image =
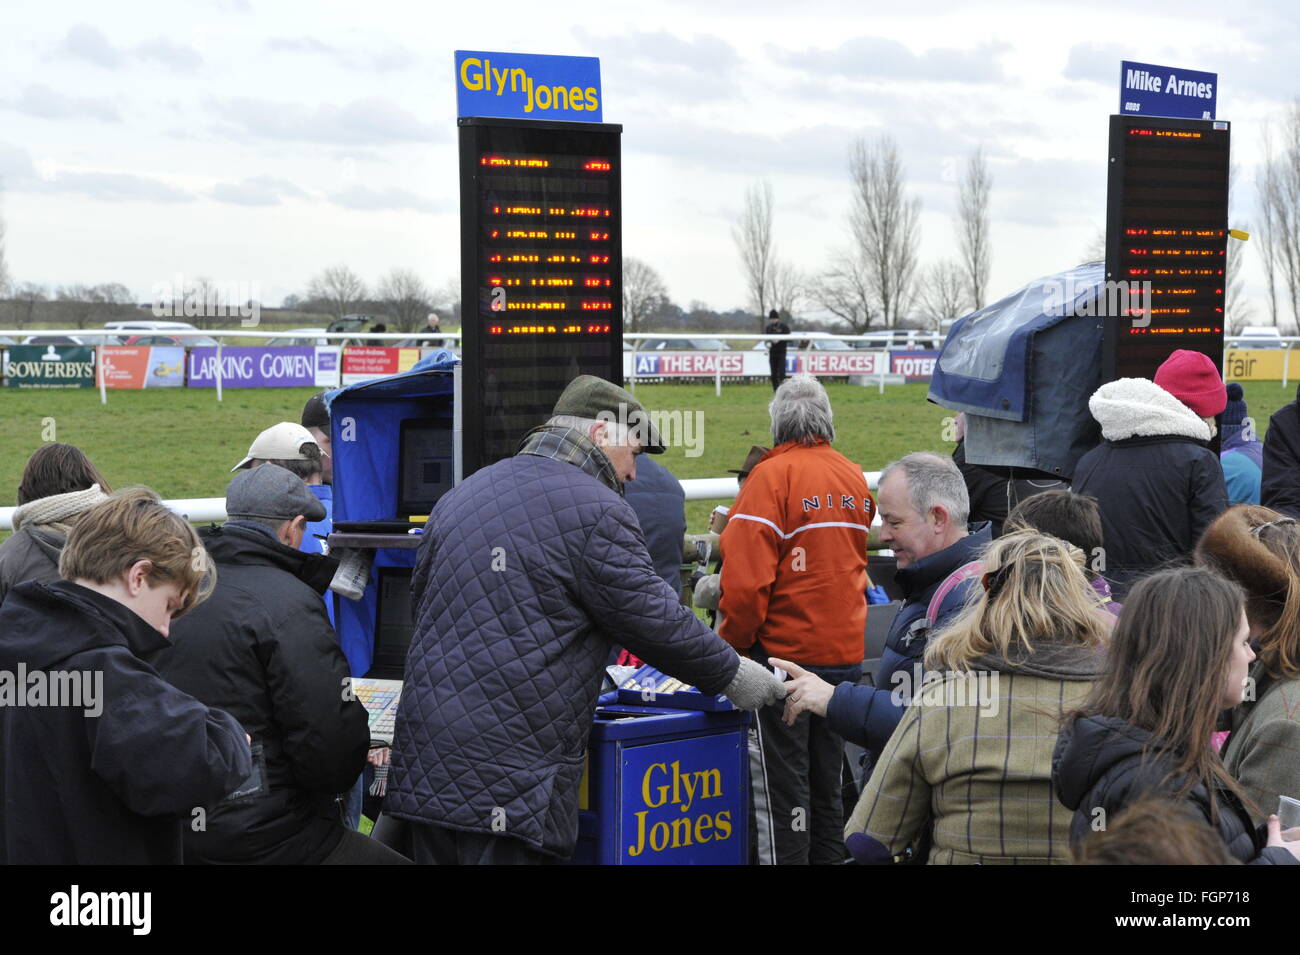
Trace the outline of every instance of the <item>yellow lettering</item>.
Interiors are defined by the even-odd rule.
[[[650,830],[650,844],[653,851],[658,852],[662,851],[668,847],[670,831],[667,823],[662,821],[654,824]],[[658,835],[663,838],[657,838]]]
[[[656,768],[666,774],[668,770],[666,764],[656,763],[648,767],[643,778],[642,796],[644,805],[651,808],[658,808],[667,802],[669,789],[668,785],[661,785],[658,790],[659,794],[658,801],[653,801],[651,793],[651,779]]]
[[[730,811],[721,811],[715,815],[714,823],[718,831],[717,841],[723,841],[730,837],[732,831],[732,827],[730,819]]]
[[[550,109],[552,104],[552,99],[551,88],[546,86],[538,86],[534,92],[534,96],[537,107],[542,110]],[[543,100],[543,94],[545,94],[545,103]]]
[[[575,110],[584,108],[584,94],[582,89],[575,86],[569,90],[569,97],[570,107]]]
[[[586,90],[587,103],[586,108],[589,111],[595,111],[599,109],[599,103],[596,89],[589,86]]]
[[[509,71],[506,69],[494,69],[492,71],[492,75],[496,82],[498,96],[503,94],[505,87],[505,80]]]
[[[514,68],[510,70],[510,88],[512,92],[520,91],[526,89],[528,78],[526,72],[521,68]],[[518,80],[518,86],[515,84]]]
[[[467,58],[462,62],[460,74],[462,84],[469,90],[476,91],[483,89],[483,74],[479,73],[472,81],[467,71],[473,66],[481,66],[481,61],[476,58]]]
[[[533,86],[532,78],[525,74],[525,78],[526,101],[524,109],[524,113],[531,113],[534,107]]]
[[[568,92],[566,88],[560,86],[552,87],[552,101],[555,109],[568,109]]]
[[[675,849],[692,844],[692,827],[690,818],[679,818],[672,821],[672,836],[671,847]]]
[[[701,784],[701,790],[698,798],[704,799],[722,796],[721,778],[720,770],[716,768],[695,773]],[[711,788],[710,781],[713,784]]]
[[[628,846],[628,856],[634,856],[640,855],[644,850],[645,846],[645,824],[648,811],[642,811],[635,814],[638,821],[637,827],[638,831],[636,846]]]
[[[709,832],[713,825],[713,819],[707,814],[702,814],[695,820],[695,841],[702,844],[710,841]]]

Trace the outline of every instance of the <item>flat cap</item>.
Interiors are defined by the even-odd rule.
[[[226,511],[229,518],[257,518],[273,520],[290,520],[301,514],[312,522],[323,520],[326,515],[325,507],[298,476],[275,464],[265,463],[241,473],[230,482],[226,495]]]
[[[552,412],[553,416],[567,415],[582,418],[615,422],[627,428],[630,436],[639,440],[643,450],[649,453],[663,453],[665,449],[661,438],[644,407],[630,392],[606,380],[590,375],[581,375],[572,380],[560,396]]]

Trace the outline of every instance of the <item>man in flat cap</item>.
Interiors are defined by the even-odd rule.
[[[208,556],[217,566],[217,585],[210,599],[172,627],[173,650],[158,664],[163,677],[199,700],[232,713],[252,738],[254,772],[237,791],[184,830],[186,863],[329,864],[403,862],[397,853],[341,824],[335,796],[351,789],[364,765],[370,740],[366,709],[348,692],[349,670],[320,598],[338,564],[333,558],[298,551],[306,522],[322,518],[325,508],[298,476],[273,463],[239,471],[225,495],[229,522],[199,531]]]
[[[752,709],[785,696],[782,685],[763,666],[741,658],[696,618],[656,574],[634,512],[622,497],[623,484],[635,478],[639,453],[662,453],[663,444],[640,403],[624,389],[592,376],[579,376],[565,389],[546,424],[527,433],[516,455],[479,470],[440,498],[429,519],[412,578],[415,630],[407,665],[385,812],[410,822],[415,861],[442,864],[540,863],[570,857],[578,836],[578,789],[604,665],[614,646],[624,646],[639,658],[707,693],[725,693],[738,706]]]

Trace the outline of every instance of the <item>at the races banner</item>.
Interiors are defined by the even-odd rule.
[[[389,347],[349,346],[343,349],[342,362],[342,385],[346,386],[396,374],[409,370],[421,357],[422,349],[417,347],[401,348]]]
[[[701,351],[651,351],[636,353],[634,365],[632,352],[624,352],[624,378],[639,377],[683,378],[688,377],[715,377],[719,372],[723,378],[767,377],[770,372],[768,353],[764,350]],[[787,375],[803,371],[818,376],[879,375],[886,366],[887,352],[861,350],[812,350],[804,352],[788,352],[786,364]]]
[[[107,346],[100,349],[100,360],[104,386],[108,389],[135,389],[183,386],[185,377],[185,348],[180,346]]]
[[[187,363],[187,383],[189,387],[214,388],[219,370],[223,388],[290,387],[329,387],[337,384],[337,349],[311,346],[237,346],[222,348],[218,367],[218,348],[210,346],[191,348]]]
[[[4,368],[5,385],[11,388],[40,390],[45,389],[90,388],[96,385],[94,372],[95,362],[93,346],[51,345],[16,345],[7,347]]]

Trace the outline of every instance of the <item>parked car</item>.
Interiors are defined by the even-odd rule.
[[[655,350],[659,351],[672,350],[696,350],[705,351],[730,350],[731,346],[724,340],[713,338],[691,338],[687,339],[643,339],[636,350],[641,351]]]
[[[847,351],[853,350],[853,345],[833,337],[829,333],[813,331],[803,333],[804,338],[789,342],[793,348],[801,350],[807,349],[816,350]],[[771,342],[761,341],[754,345],[752,350],[760,351],[766,350]]]
[[[123,332],[132,331],[140,332],[155,331],[195,331],[199,330],[193,324],[173,321],[141,320],[128,320],[109,322],[105,323],[103,327],[108,330]]]
[[[217,340],[209,336],[180,337],[162,334],[129,335],[123,344],[130,346],[184,346],[188,347],[201,346],[213,347],[219,344]]]
[[[88,346],[119,345],[123,343],[123,336],[111,334],[76,334],[74,335],[31,335],[23,339],[23,344],[34,345],[83,345]]]
[[[1255,349],[1278,349],[1283,348],[1285,343],[1281,341],[1281,336],[1278,328],[1271,326],[1244,326],[1233,347]]]
[[[323,337],[327,332],[327,328],[297,328],[288,330],[266,342],[267,346],[323,346],[333,344],[342,344],[342,341],[333,341]]]

